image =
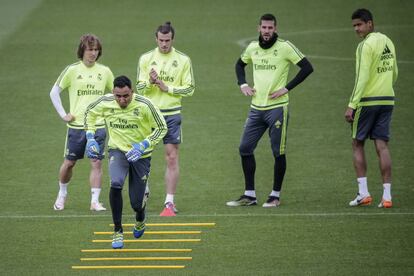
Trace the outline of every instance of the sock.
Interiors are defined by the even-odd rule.
[[[164,204],[168,203],[169,202],[174,203],[174,194],[168,194],[167,192]]]
[[[116,189],[111,187],[109,195],[110,204],[112,213],[112,216],[114,224],[114,231],[116,232],[120,231],[122,232],[123,231],[122,224],[122,213],[123,205],[122,190],[120,189]]]
[[[255,158],[254,155],[249,155],[247,156],[241,156],[242,166],[243,171],[245,179],[245,190],[248,191],[255,190],[255,185],[254,178],[256,166]]]
[[[283,181],[286,170],[286,157],[285,155],[281,155],[277,157],[275,157],[274,172],[274,176],[273,191],[281,191]]]
[[[280,198],[280,191],[278,191],[272,190],[272,191],[269,196],[271,196],[275,197]]]
[[[359,195],[362,197],[368,196],[369,194],[367,184],[367,177],[361,177],[357,178],[357,179],[359,190]]]
[[[101,190],[101,188],[91,188],[91,203],[98,203],[99,201],[99,197]]]
[[[59,188],[60,186],[59,194],[60,196],[64,196],[64,198],[67,194],[67,187],[69,183],[63,183],[59,181]]]
[[[143,222],[145,221],[145,209],[145,208],[141,210],[143,211],[137,212],[136,213],[136,221]]]
[[[391,201],[392,197],[391,196],[391,183],[384,183],[383,186],[383,199],[389,201]]]
[[[245,190],[244,195],[256,198],[256,195],[255,190]]]

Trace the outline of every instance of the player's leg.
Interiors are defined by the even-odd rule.
[[[284,177],[286,170],[286,156],[285,154],[287,137],[288,115],[288,106],[283,106],[266,112],[266,121],[269,127],[269,134],[271,145],[273,155],[275,159],[274,168],[273,189],[269,195],[267,200],[263,205],[263,207],[278,207],[280,204],[280,195],[282,187]]]
[[[254,151],[257,146],[258,142],[263,135],[267,128],[267,127],[262,117],[263,111],[251,109],[245,124],[244,129],[239,148],[239,152],[241,157],[241,161],[245,182],[245,190],[243,195],[236,200],[230,201],[225,204],[228,206],[234,207],[237,206],[248,206],[257,204],[255,189],[255,176],[256,164],[254,155]]]
[[[98,159],[90,159],[91,168],[89,180],[90,180],[91,194],[91,201],[90,210],[99,211],[104,211],[107,209],[99,201],[100,191],[101,193],[102,179],[103,172],[102,165],[102,160],[104,157],[104,151],[106,135],[106,130],[103,128],[96,130],[95,139],[98,143],[100,148],[100,155]],[[86,145],[86,137],[85,139],[85,147]]]
[[[393,106],[381,106],[380,114],[377,118],[377,123],[376,123],[372,133],[372,138],[375,139],[375,146],[379,161],[379,165],[382,178],[383,182],[383,195],[381,201],[378,206],[379,207],[389,208],[392,207],[391,187],[392,178],[391,180],[392,169],[392,165],[391,156],[389,149],[388,144],[390,133],[389,129],[392,115]]]
[[[128,173],[129,168],[129,164],[123,152],[118,150],[109,150],[109,171],[111,182],[111,186],[109,196],[109,198],[114,226],[114,235],[112,245],[113,248],[123,248],[123,237],[122,216],[123,204],[122,191],[125,179]]]
[[[165,185],[166,195],[164,203],[164,208],[160,215],[161,216],[174,216],[178,212],[174,202],[174,198],[176,193],[179,177],[179,145],[182,140],[182,133],[181,124],[182,120],[180,114],[173,115],[165,116],[166,121],[168,130],[166,135],[163,139],[165,146],[165,159],[166,163],[165,180]]]
[[[151,159],[149,156],[148,158],[144,158],[130,164],[129,173],[129,195],[131,207],[132,207],[136,214],[136,222],[133,231],[135,238],[140,238],[143,234],[145,230],[145,215],[146,199],[145,195],[147,182],[150,172],[150,163]]]
[[[368,183],[366,175],[367,171],[367,163],[364,149],[365,141],[371,134],[374,123],[375,123],[376,111],[375,107],[367,106],[369,107],[358,107],[354,115],[354,120],[352,124],[352,137],[353,163],[357,179],[358,187],[358,193],[355,199],[349,202],[349,206],[363,206],[370,205],[372,201],[368,188]]]

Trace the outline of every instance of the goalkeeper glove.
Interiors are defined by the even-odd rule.
[[[148,140],[144,140],[141,142],[132,144],[132,149],[130,150],[125,154],[128,161],[130,162],[134,162],[140,159],[144,152],[150,145]]]
[[[100,149],[99,145],[95,139],[94,138],[94,134],[91,132],[87,132],[86,134],[87,142],[86,146],[87,152],[87,157],[92,159],[96,159],[99,157],[100,153]]]

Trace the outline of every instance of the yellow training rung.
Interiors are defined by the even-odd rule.
[[[173,234],[200,234],[203,232],[201,231],[146,231],[145,230],[144,235],[156,235]],[[112,232],[94,232],[95,235],[111,235],[114,233]],[[125,234],[129,234],[127,235],[134,233],[131,231],[126,231],[122,233]]]
[[[193,250],[191,249],[82,249],[81,252],[89,252],[93,253],[104,252],[120,252],[118,253],[125,252],[190,252]]]
[[[158,265],[160,266],[154,265],[147,265],[137,266],[132,265],[128,266],[72,266],[72,269],[178,269],[185,268],[185,266],[183,265]]]
[[[217,224],[213,223],[147,223],[146,226],[214,226]],[[131,227],[136,225],[134,224],[123,224],[123,226],[127,227]],[[114,226],[114,224],[110,224],[110,226]]]
[[[93,258],[80,258],[81,261],[119,261],[117,260],[124,261],[144,261],[163,260],[192,260],[192,257],[97,257]]]
[[[199,242],[202,240],[200,239],[135,239],[133,240],[125,240],[122,242],[127,243],[142,243],[161,242]],[[92,242],[97,243],[112,242],[112,240],[92,240]]]

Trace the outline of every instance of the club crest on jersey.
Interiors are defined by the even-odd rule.
[[[83,75],[78,75],[77,79],[83,79],[82,76]]]
[[[178,63],[177,60],[174,60],[172,64],[173,67],[178,67]]]
[[[97,77],[99,79],[97,80],[102,80],[102,75],[99,73]]]
[[[154,61],[150,64],[153,66],[156,66],[157,65],[156,61]]]
[[[139,109],[137,108],[136,107],[133,111],[133,113],[135,116],[139,116]]]
[[[278,52],[276,48],[273,53],[275,57],[276,56],[278,55]]]

